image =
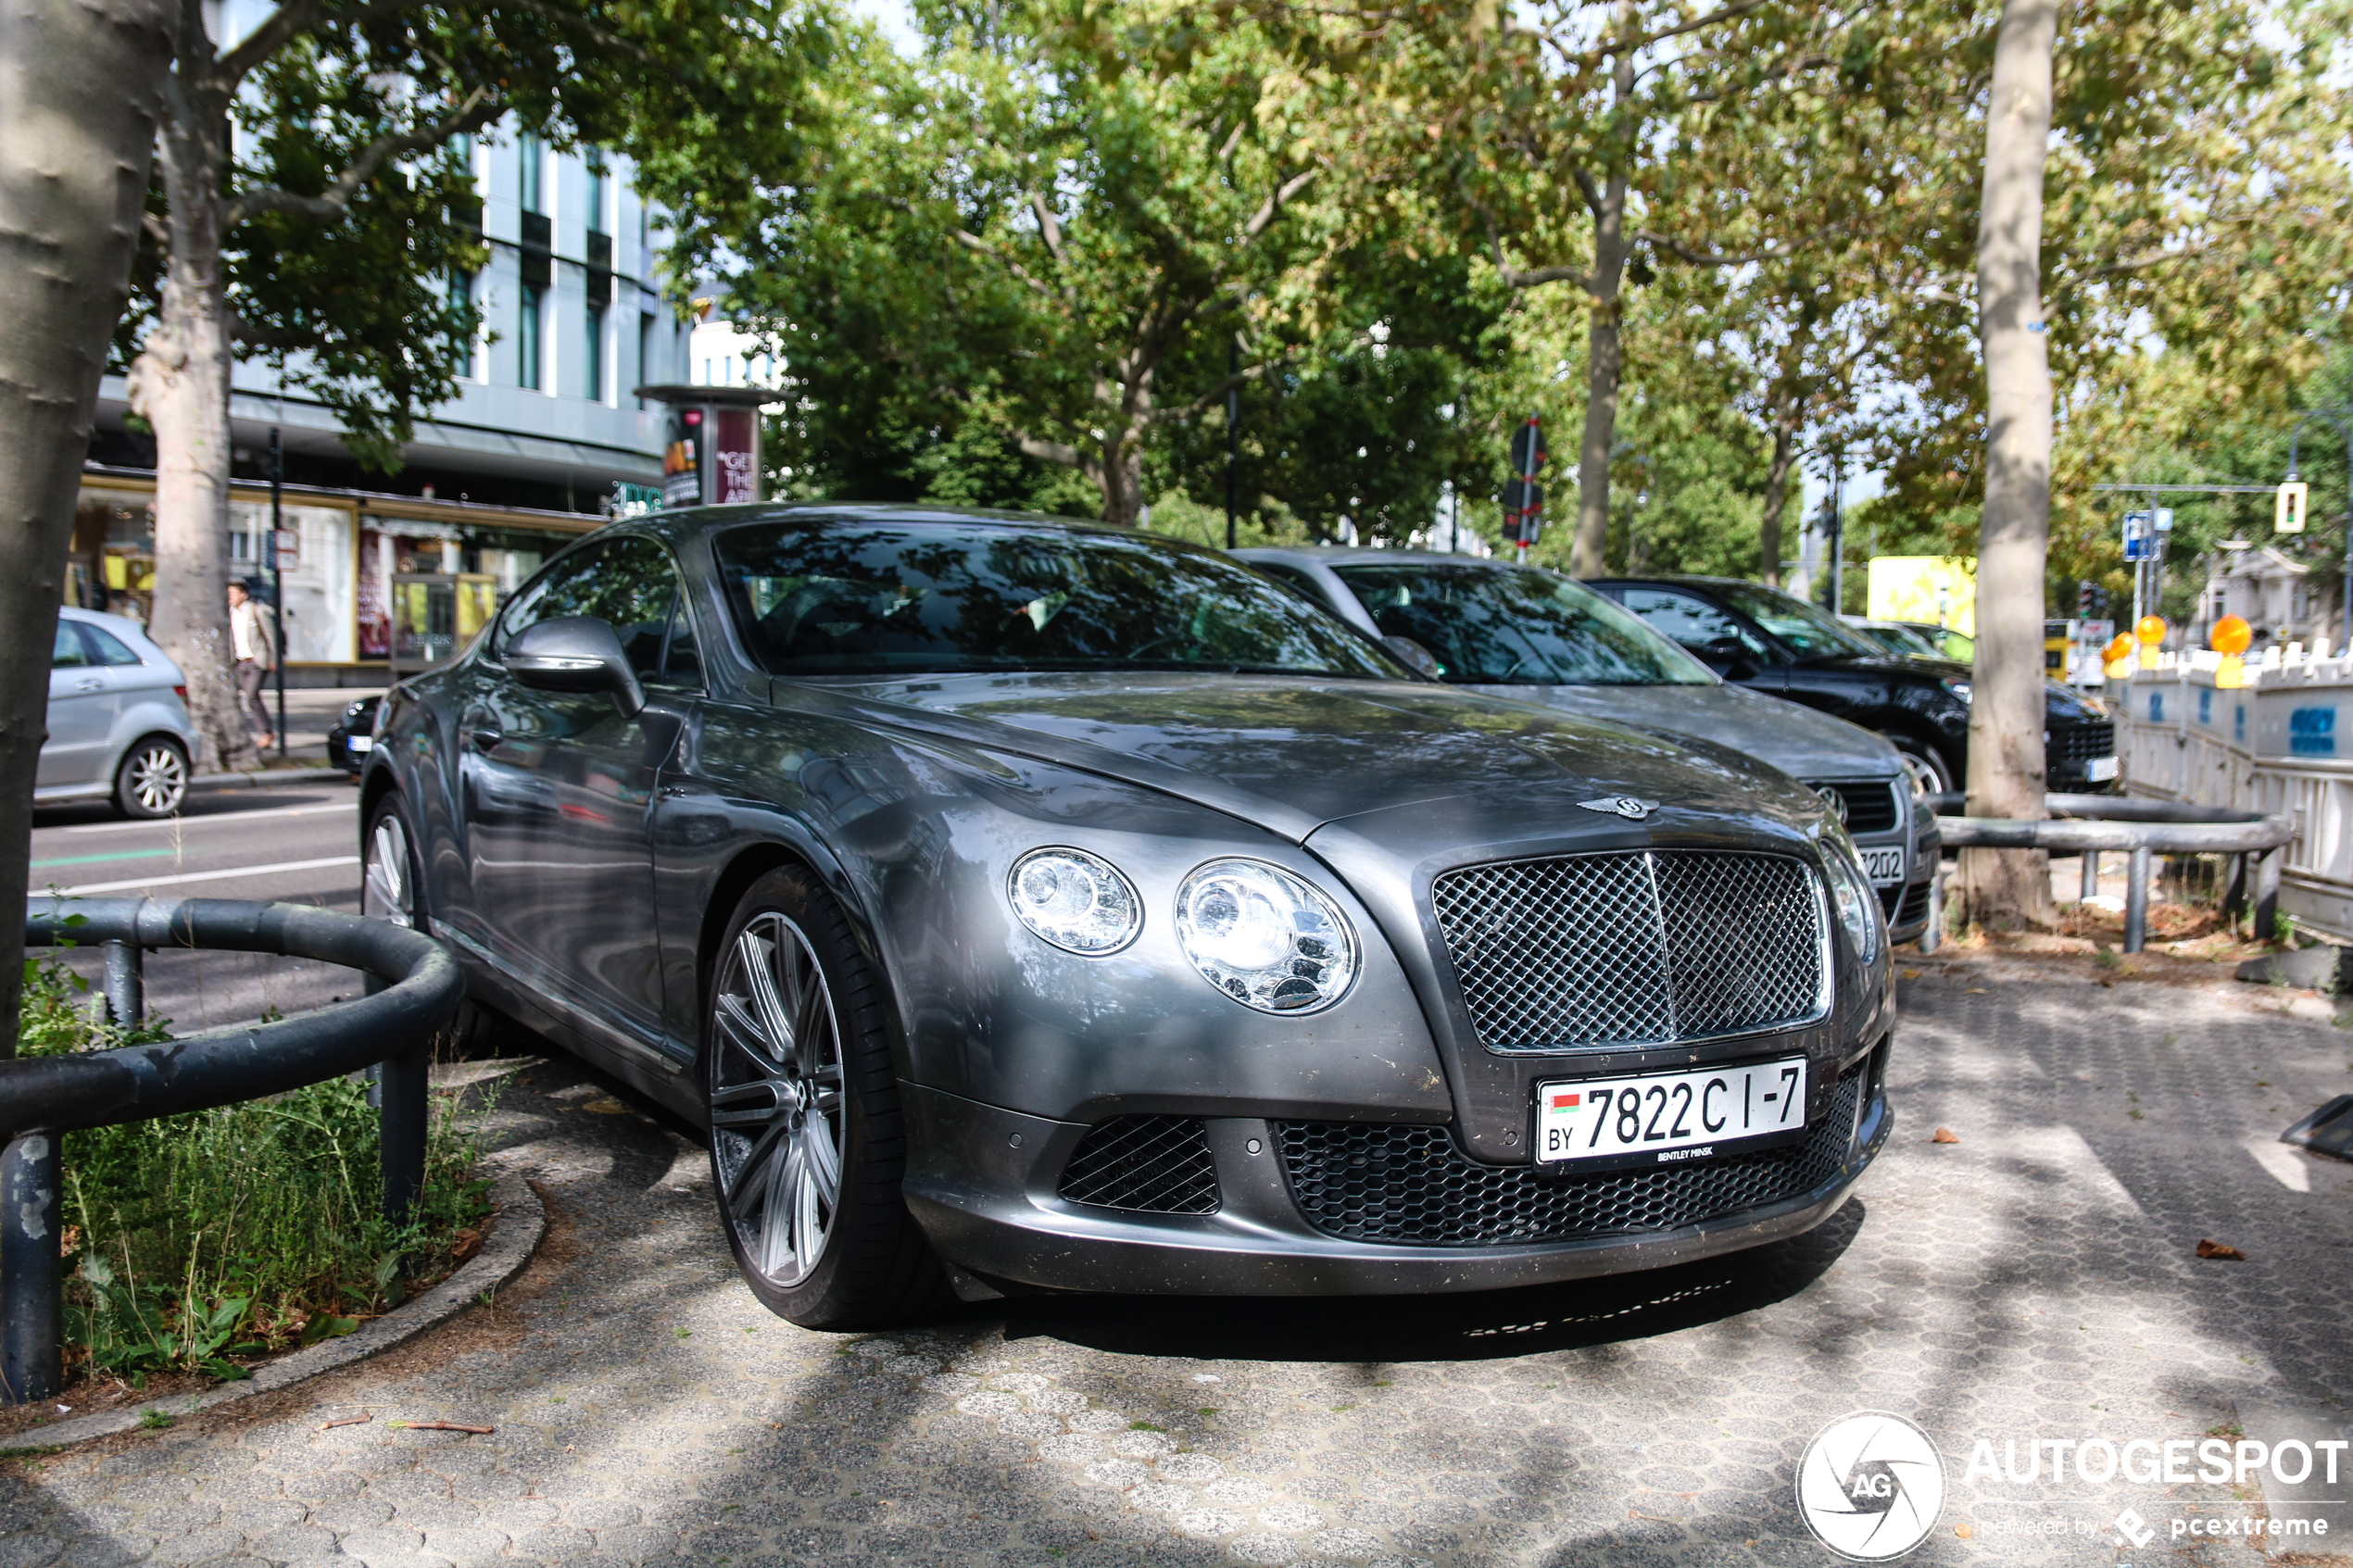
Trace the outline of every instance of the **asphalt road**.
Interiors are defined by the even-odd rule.
[[[2159,981],[2084,961],[1999,962],[1958,950],[1906,963],[1893,1140],[1846,1208],[1810,1237],[1700,1264],[1551,1288],[1443,1298],[1231,1301],[1076,1297],[985,1303],[879,1335],[806,1333],[765,1314],[736,1278],[715,1224],[706,1158],[690,1132],[594,1073],[514,1035],[506,1059],[452,1064],[442,1080],[497,1086],[487,1159],[539,1185],[554,1227],[540,1257],[516,1285],[410,1348],[230,1412],[0,1467],[0,1562],[8,1568],[309,1562],[588,1568],[1831,1568],[1794,1502],[1800,1454],[1828,1422],[1870,1409],[1916,1421],[1943,1450],[1944,1493],[1911,1563],[2227,1568],[2344,1565],[2353,1474],[2301,1504],[2255,1485],[2051,1478],[2038,1445],[2277,1443],[2294,1429],[2345,1436],[2353,1378],[2353,1168],[2278,1145],[2276,1131],[2324,1098],[2353,1089],[2353,1047],[2322,1003],[2208,978]],[[2261,1554],[2247,1532],[2267,1520],[2312,1520],[2334,1502],[2336,1527]],[[2197,1257],[2206,1237],[2245,1251],[2238,1261]],[[492,1428],[483,1435],[398,1427],[394,1420]]]
[[[319,783],[195,792],[182,818],[151,823],[116,818],[103,803],[40,809],[35,815],[28,893],[94,897],[205,897],[290,901],[356,911],[359,886],[357,791],[340,773],[321,773]],[[145,958],[148,1009],[184,1032],[256,1019],[271,1010],[290,1014],[355,993],[355,972],[307,960],[239,953],[158,951]],[[95,954],[76,953],[66,961],[92,978],[100,971]]]

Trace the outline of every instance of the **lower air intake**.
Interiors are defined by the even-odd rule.
[[[1805,1143],[1766,1153],[1668,1168],[1644,1168],[1582,1176],[1538,1175],[1531,1166],[1489,1167],[1462,1155],[1444,1126],[1313,1122],[1272,1123],[1291,1194],[1307,1223],[1323,1234],[1346,1239],[1419,1247],[1471,1247],[1563,1241],[1610,1235],[1667,1230],[1743,1212],[1806,1193],[1831,1181],[1847,1156],[1865,1085],[1865,1062],[1842,1074]]]
[[[1063,1173],[1059,1188],[1060,1196],[1074,1202],[1131,1211],[1204,1215],[1217,1211],[1221,1198],[1203,1123],[1198,1118],[1139,1115],[1114,1118],[1094,1126],[1083,1136]]]

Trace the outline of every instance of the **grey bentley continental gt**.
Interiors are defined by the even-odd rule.
[[[1256,1295],[1466,1291],[1639,1269],[1757,1245],[1809,1229],[1832,1212],[1888,1135],[1883,1080],[1895,1014],[1882,910],[1849,837],[1815,793],[1732,754],[1424,680],[1361,634],[1222,555],[1126,530],[1042,518],[906,507],[754,506],[666,513],[606,528],[550,561],[459,660],[395,688],[379,709],[361,781],[365,908],[443,937],[467,966],[478,1003],[516,1017],[706,1127],[723,1227],[750,1288],[776,1312],[808,1326],[865,1325],[1016,1289]]]

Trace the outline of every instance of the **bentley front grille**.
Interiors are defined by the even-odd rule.
[[[1498,1053],[1671,1043],[1790,1026],[1814,1021],[1826,1011],[1827,914],[1818,876],[1795,858],[1763,853],[1659,850],[1495,862],[1446,872],[1432,884],[1432,905],[1479,1043]]]

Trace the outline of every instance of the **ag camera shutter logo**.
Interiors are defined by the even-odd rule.
[[[1946,1487],[1943,1461],[1932,1441],[1914,1424],[1889,1412],[1867,1411],[1853,1413],[1823,1428],[1807,1447],[1799,1465],[1795,1491],[1799,1512],[1812,1533],[1833,1552],[1857,1562],[1881,1562],[1899,1557],[1919,1545],[1935,1526]]]

